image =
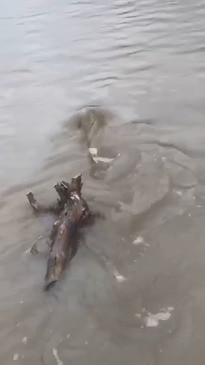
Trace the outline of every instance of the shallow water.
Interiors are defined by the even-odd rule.
[[[205,5],[203,1],[104,1],[35,1],[12,3],[2,0],[0,22],[0,233],[1,240],[0,261],[0,284],[1,290],[0,313],[1,364],[10,365],[15,361],[20,364],[100,364],[181,365],[204,364],[204,308],[205,246],[204,241],[205,185],[205,131],[204,120],[205,68],[204,64],[205,50]],[[59,179],[68,179],[79,172],[83,173],[84,195],[92,208],[105,214],[106,219],[98,219],[92,227],[84,229],[78,252],[61,281],[49,294],[42,291],[46,266],[47,250],[43,242],[39,254],[32,256],[27,251],[40,234],[48,234],[53,218],[46,216],[34,217],[24,195],[31,189],[40,201],[49,202],[56,198],[52,186]]]

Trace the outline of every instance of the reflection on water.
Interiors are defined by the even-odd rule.
[[[0,309],[1,344],[0,357],[2,364],[9,365],[15,361],[20,364],[91,364],[153,364],[160,365],[204,363],[204,264],[205,248],[204,243],[205,183],[204,76],[205,7],[203,1],[187,2],[153,0],[100,2],[31,1],[27,3],[23,0],[11,5],[3,0],[1,4],[0,27],[0,195],[1,248],[0,269],[1,298]],[[47,255],[45,244],[37,256],[28,255],[28,249],[39,235],[48,233],[52,222],[51,216],[34,217],[25,199],[26,191],[32,189],[41,201],[49,202],[55,198],[52,186],[59,179],[67,179],[83,171],[84,194],[92,208],[103,212],[106,218],[85,229],[79,250],[61,282],[46,296],[42,289]]]

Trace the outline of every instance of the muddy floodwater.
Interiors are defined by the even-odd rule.
[[[205,365],[205,101],[205,2],[201,0],[114,0],[106,1],[49,0],[12,1],[0,0],[0,344],[0,364],[5,365],[17,364],[24,365]],[[53,184],[62,179],[67,180],[82,171],[84,184],[83,193],[91,208],[104,214],[104,219],[100,218],[91,226],[83,228],[78,251],[61,280],[50,292],[44,293],[43,287],[48,249],[44,242],[53,222],[53,216],[35,216],[26,200],[26,193],[31,190],[42,203],[49,203],[56,199]],[[28,250],[39,235],[43,236],[38,255],[31,255]]]

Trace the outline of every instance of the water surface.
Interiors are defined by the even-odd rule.
[[[100,364],[181,365],[204,364],[204,309],[205,291],[204,287],[205,267],[204,221],[205,205],[205,131],[204,120],[205,68],[204,64],[205,50],[205,1],[146,0],[136,1],[49,1],[43,0],[10,2],[1,0],[0,31],[0,233],[1,240],[0,277],[1,296],[0,311],[1,344],[0,357],[2,364],[59,364]],[[84,194],[92,208],[104,212],[106,219],[97,221],[95,225],[84,230],[79,249],[63,279],[51,293],[45,294],[42,289],[48,249],[42,244],[40,255],[33,256],[28,253],[29,247],[40,234],[47,234],[52,223],[51,217],[34,217],[25,197],[27,191],[32,190],[41,202],[51,202],[55,197],[52,185],[59,179],[67,179],[79,172],[83,172]],[[97,165],[93,160],[93,150],[97,151]]]

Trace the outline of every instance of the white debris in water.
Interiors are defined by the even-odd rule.
[[[167,310],[171,312],[174,310],[174,307],[168,307]]]
[[[13,360],[13,361],[17,361],[19,358],[19,354],[17,352],[15,355],[14,353]]]
[[[144,237],[140,236],[138,236],[132,243],[132,244],[137,246],[142,245],[146,246],[144,247],[149,247],[149,244],[144,241]]]
[[[182,191],[178,190],[176,190],[176,194],[179,196],[182,196]]]
[[[85,341],[85,345],[88,345],[88,343],[89,342]]]
[[[108,163],[112,162],[114,159],[115,158],[102,157],[98,156],[100,157],[93,157],[93,159],[97,164],[99,162]]]
[[[70,339],[71,335],[69,334],[67,334],[67,339]]]
[[[24,337],[21,342],[25,344],[27,343],[28,338],[26,337]]]
[[[191,217],[191,213],[189,213],[188,216]]]
[[[96,156],[97,156],[97,148],[91,147],[89,149],[90,154],[93,156],[93,155]]]
[[[21,301],[20,300],[20,304],[23,304],[25,302]]]
[[[137,245],[144,244],[144,238],[142,236],[138,236],[133,242],[134,245]]]
[[[142,314],[141,316],[141,313],[135,313],[135,315],[137,318],[141,318]]]
[[[57,363],[57,365],[64,365],[62,361],[60,360],[57,349],[55,348],[53,348],[52,351]]]
[[[114,277],[115,277],[117,281],[121,283],[126,281],[126,278],[122,275],[116,270],[114,270],[113,275],[114,273]]]
[[[197,208],[202,208],[202,205],[197,205]]]
[[[90,146],[89,151],[91,155],[93,160],[97,163],[99,162],[108,163],[112,162],[115,159],[113,158],[98,156],[97,155],[98,151],[97,148],[93,147],[91,147]]]
[[[126,281],[126,278],[124,276],[120,275],[118,275],[114,276],[116,277],[117,281],[121,283]]]
[[[148,313],[147,317],[145,317],[145,323],[146,327],[156,327],[158,326],[160,321],[165,321],[169,320],[171,316],[171,312],[172,312],[174,308],[172,307],[168,307],[167,310],[164,310],[158,313],[154,314]]]
[[[170,318],[171,314],[167,312],[168,313],[160,312],[158,313],[153,315],[151,314],[147,317],[146,318],[146,326],[149,327],[155,327],[159,325],[159,321],[161,320],[162,321],[168,320]]]

